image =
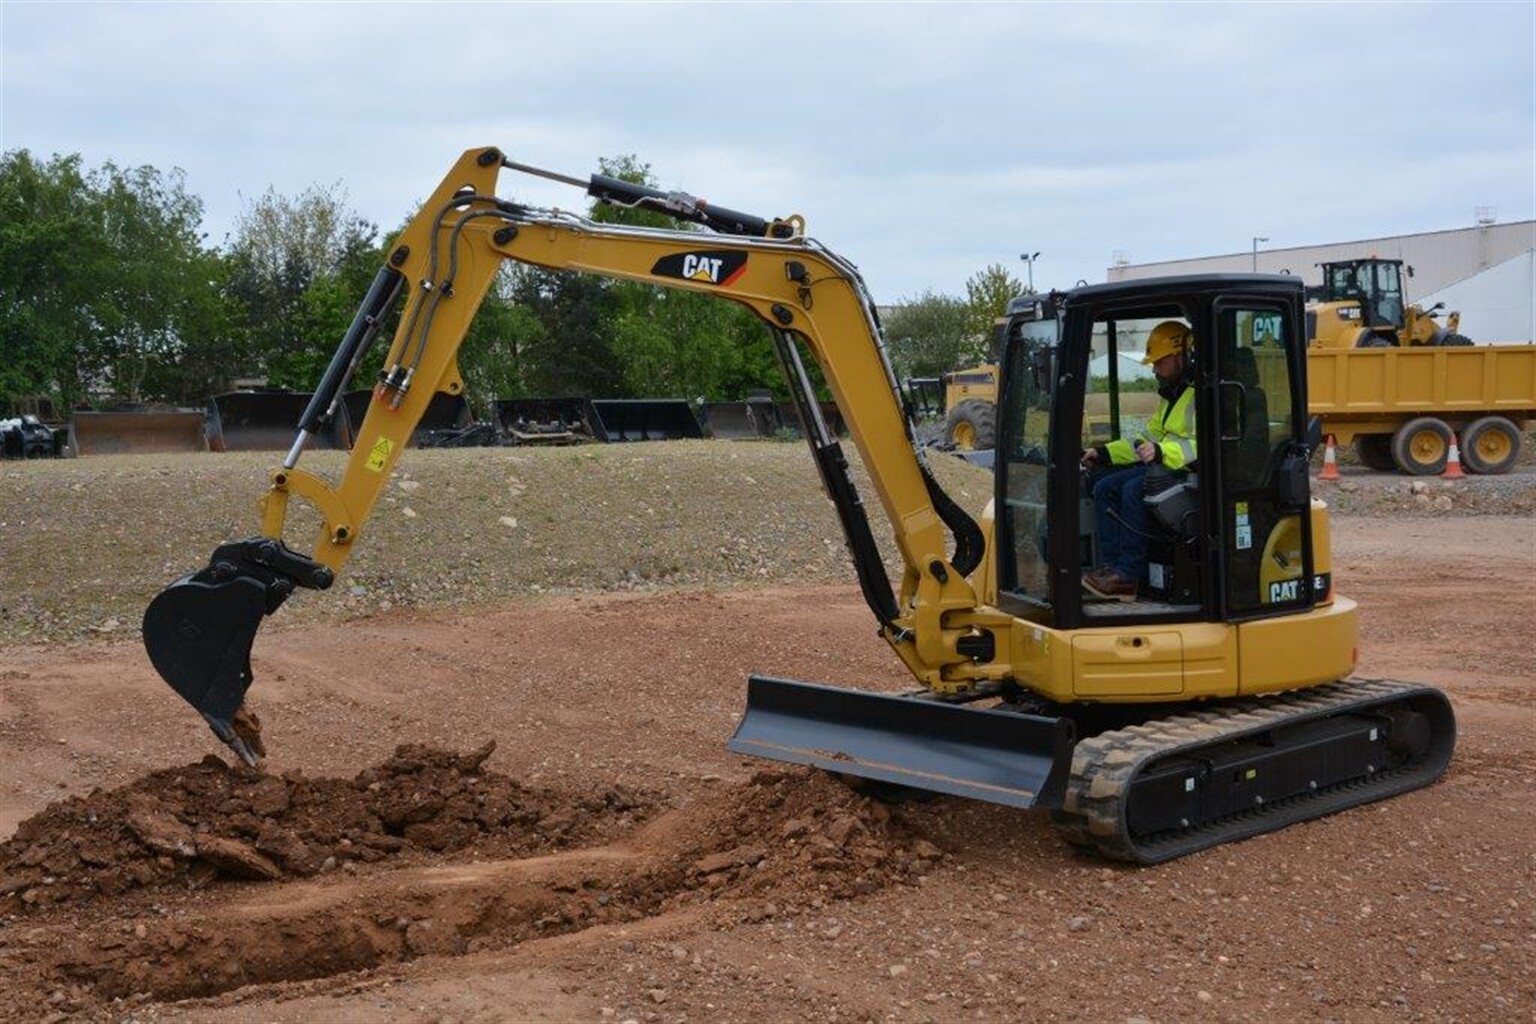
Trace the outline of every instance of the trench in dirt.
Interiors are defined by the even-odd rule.
[[[811,770],[761,771],[744,783],[724,783],[684,808],[668,809],[653,795],[613,790],[575,795],[531,790],[483,767],[490,745],[468,754],[402,746],[390,760],[349,780],[267,775],[212,759],[148,776],[128,786],[57,803],[25,822],[0,853],[0,943],[0,973],[12,980],[0,1016],[24,1012],[47,994],[71,1009],[140,994],[163,1000],[213,995],[251,984],[315,979],[429,955],[458,955],[645,917],[710,901],[737,920],[752,920],[767,895],[799,889],[832,899],[866,894],[925,872],[942,853],[890,810]]]

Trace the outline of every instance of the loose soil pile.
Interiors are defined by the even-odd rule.
[[[613,790],[573,802],[531,792],[481,767],[490,747],[465,755],[410,746],[351,780],[280,777],[225,765],[216,758],[148,777],[122,789],[63,802],[26,821],[0,852],[11,879],[4,912],[18,916],[26,930],[0,945],[11,989],[0,1002],[0,1016],[20,1015],[53,992],[61,1009],[90,1010],[108,1000],[209,996],[251,984],[296,981],[416,959],[505,948],[530,939],[694,909],[723,927],[772,919],[784,907],[864,896],[926,876],[945,855],[889,809],[816,772],[768,770],[638,827],[639,800]],[[83,932],[55,905],[94,896],[118,896],[127,886],[208,888],[173,917]],[[220,892],[220,879],[278,882],[360,862],[375,865],[404,850],[416,851],[415,868],[349,872],[274,902],[250,888]],[[467,846],[505,858],[564,849],[538,858],[463,862]],[[620,835],[608,846],[576,848],[578,839]]]
[[[155,772],[125,787],[65,800],[21,823],[14,837],[0,845],[0,913],[173,884],[195,889],[220,878],[273,881],[374,862],[408,851],[455,852],[477,844],[502,856],[525,856],[543,850],[591,842],[611,830],[631,825],[656,809],[654,798],[612,786],[578,798],[528,788],[482,766],[496,746],[492,741],[467,755],[415,745],[402,745],[386,763],[364,770],[352,779],[310,778],[297,770],[279,776],[228,764],[211,753],[199,763]]]

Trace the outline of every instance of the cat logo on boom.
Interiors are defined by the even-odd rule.
[[[745,269],[747,261],[747,253],[723,250],[679,253],[663,257],[656,262],[651,272],[658,276],[728,287],[737,280]]]

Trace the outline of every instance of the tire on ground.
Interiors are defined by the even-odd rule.
[[[989,449],[995,445],[995,407],[992,402],[981,399],[965,399],[954,406],[947,415],[945,425],[945,439],[960,448]]]
[[[1398,468],[1392,452],[1392,434],[1362,434],[1356,436],[1353,443],[1354,452],[1360,463],[1370,469],[1380,471],[1394,471]]]
[[[1515,463],[1521,450],[1522,435],[1513,422],[1502,416],[1490,415],[1474,421],[1463,429],[1459,446],[1460,457],[1465,466],[1474,473],[1492,475],[1506,473]]]
[[[1437,475],[1445,469],[1454,435],[1449,426],[1437,417],[1426,416],[1413,419],[1402,425],[1392,437],[1391,452],[1398,468],[1411,475]]]

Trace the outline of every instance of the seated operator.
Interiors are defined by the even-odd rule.
[[[1189,381],[1189,353],[1193,338],[1190,327],[1171,319],[1158,324],[1148,336],[1143,364],[1151,365],[1158,380],[1160,401],[1154,414],[1134,441],[1123,439],[1085,449],[1081,456],[1084,467],[1115,466],[1096,480],[1093,489],[1100,566],[1084,574],[1083,587],[1099,597],[1133,599],[1145,566],[1147,553],[1146,516],[1143,500],[1146,473],[1156,463],[1175,471],[1186,471],[1196,459],[1195,391]]]

